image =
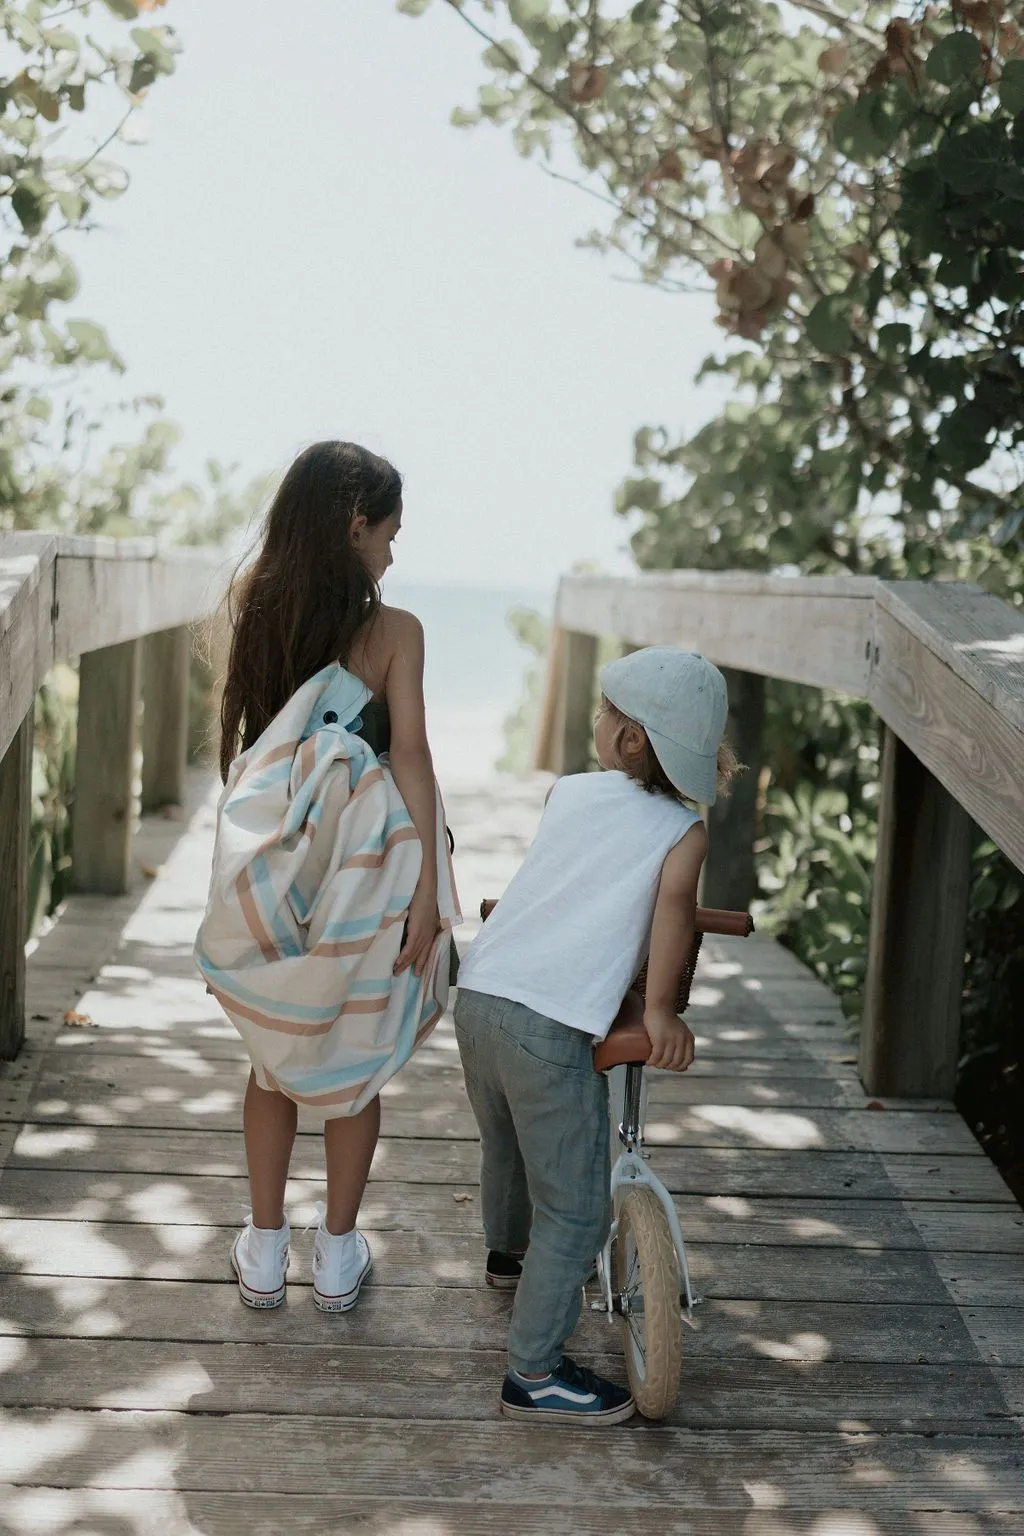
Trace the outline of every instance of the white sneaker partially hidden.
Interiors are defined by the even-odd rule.
[[[328,1233],[325,1224],[325,1205],[317,1201],[316,1208],[319,1220],[314,1245],[312,1270],[313,1274],[313,1300],[318,1309],[325,1312],[345,1312],[356,1305],[362,1285],[373,1269],[373,1259],[366,1238],[356,1229],[341,1235]]]
[[[289,1264],[289,1246],[290,1232],[287,1217],[280,1229],[262,1229],[254,1226],[249,1212],[245,1225],[233,1244],[230,1257],[231,1266],[237,1279],[241,1298],[246,1305],[255,1309],[267,1309],[277,1307],[284,1301],[286,1292],[286,1275]]]

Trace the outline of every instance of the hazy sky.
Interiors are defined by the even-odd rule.
[[[482,73],[478,42],[442,3],[417,21],[396,14],[390,0],[172,0],[152,18],[176,27],[185,46],[175,78],[158,81],[141,116],[148,143],[127,155],[134,183],[123,201],[100,207],[103,227],[76,245],[84,289],[74,309],[105,324],[130,365],[125,390],[161,393],[186,434],[180,465],[193,474],[208,456],[239,464],[244,476],[284,466],[301,445],[320,436],[353,437],[390,456],[406,475],[406,523],[396,552],[402,580],[548,585],[577,560],[625,570],[626,527],[611,511],[613,488],[630,469],[632,431],[647,421],[691,431],[713,408],[713,395],[690,384],[695,365],[718,339],[708,298],[670,296],[615,277],[616,265],[574,245],[601,209],[515,154],[508,136],[488,125],[467,132],[449,126],[451,107],[471,104]]]

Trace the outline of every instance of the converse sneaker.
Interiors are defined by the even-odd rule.
[[[521,1280],[523,1255],[495,1250],[488,1252],[485,1273],[485,1279],[488,1286],[503,1290],[515,1290]]]
[[[316,1207],[318,1222],[313,1255],[313,1300],[318,1309],[327,1312],[343,1312],[352,1308],[357,1302],[362,1285],[372,1271],[374,1261],[365,1237],[356,1229],[341,1235],[328,1233],[325,1224],[326,1207],[318,1201]]]
[[[513,1370],[509,1371],[502,1386],[500,1404],[502,1416],[530,1422],[566,1424],[583,1427],[596,1427],[618,1423],[631,1417],[635,1411],[635,1403],[628,1389],[618,1386],[564,1356],[559,1366],[546,1377],[538,1379],[528,1378]]]
[[[231,1266],[237,1280],[241,1299],[248,1306],[255,1309],[267,1309],[279,1306],[285,1300],[287,1271],[289,1264],[289,1226],[286,1218],[280,1229],[263,1229],[254,1226],[250,1212],[242,1231],[235,1240],[230,1255]]]

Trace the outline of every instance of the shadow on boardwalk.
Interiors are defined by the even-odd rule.
[[[378,1260],[374,1280],[354,1313],[332,1320],[314,1311],[308,1289],[312,1238],[299,1230],[323,1188],[320,1140],[312,1123],[299,1135],[288,1199],[295,1236],[288,1303],[266,1316],[242,1308],[226,1265],[231,1233],[248,1209],[238,1110],[246,1069],[241,1046],[194,974],[190,949],[204,899],[213,819],[207,802],[190,828],[147,821],[138,856],[161,870],[139,898],[77,898],[30,961],[30,1047],[0,1081],[0,1533],[366,1533],[371,1536],[477,1536],[498,1531],[671,1536],[871,1536],[885,1532],[971,1533],[1024,1530],[1024,1216],[949,1104],[867,1105],[834,1002],[793,958],[764,940],[707,943],[690,1017],[698,1036],[698,1063],[684,1079],[653,1075],[649,1129],[658,1171],[677,1197],[701,1293],[700,1331],[686,1334],[683,1391],[668,1423],[557,1435],[504,1424],[496,1413],[509,1301],[483,1287],[474,1136],[450,1027],[446,1022],[385,1094],[384,1131],[362,1215]],[[530,782],[450,794],[465,909],[503,888],[538,816],[543,788]],[[617,1378],[624,1373],[617,1329],[586,1314],[573,1348]],[[64,1028],[63,1010],[77,1004],[95,1027]]]

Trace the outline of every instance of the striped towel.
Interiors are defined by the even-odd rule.
[[[371,691],[341,666],[333,663],[300,687],[253,746],[234,760],[220,802],[209,900],[194,951],[199,970],[247,1046],[260,1087],[275,1089],[329,1118],[359,1113],[431,1031],[447,1005],[452,925],[461,921],[439,792],[437,796],[438,889],[442,928],[419,979],[410,969],[394,977],[405,919],[421,870],[422,846],[388,767],[355,732]]]

